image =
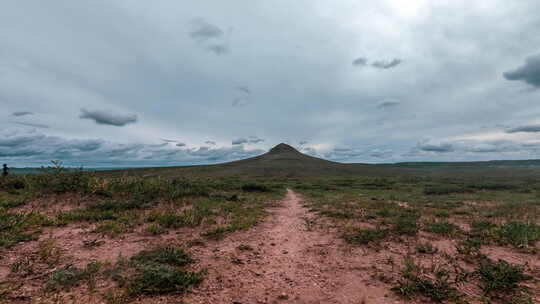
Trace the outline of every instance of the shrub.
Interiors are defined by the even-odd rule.
[[[381,229],[377,228],[378,229],[360,229],[353,233],[345,236],[345,240],[349,243],[354,244],[367,244],[372,243],[376,241],[380,241],[384,239],[389,235],[389,231],[385,229]]]
[[[456,300],[462,296],[453,285],[455,284],[451,278],[450,274],[445,268],[435,268],[433,273],[434,279],[421,273],[421,268],[417,265],[410,258],[406,258],[404,262],[405,265],[402,271],[401,278],[398,280],[397,285],[392,288],[393,291],[407,298],[410,298],[415,295],[423,295],[438,303],[448,300]]]
[[[101,268],[101,264],[97,262],[90,262],[85,268],[81,269],[71,265],[58,269],[52,273],[49,279],[45,285],[45,289],[49,291],[54,291],[65,290],[77,286],[84,280],[85,280],[92,285],[96,275],[97,275]]]
[[[522,268],[520,266],[512,265],[503,260],[495,262],[485,257],[481,262],[475,272],[479,277],[481,281],[481,287],[485,295],[497,297],[506,297],[514,295],[520,290],[519,283],[526,280],[530,279],[531,277],[525,275]]]
[[[416,245],[416,250],[418,253],[425,254],[434,254],[438,252],[438,248],[434,247],[431,243],[421,243]]]
[[[439,222],[432,222],[428,223],[425,230],[429,232],[438,234],[449,235],[453,234],[453,233],[460,228],[453,224],[446,221],[441,221]]]
[[[127,286],[128,294],[133,296],[143,294],[150,295],[172,293],[182,293],[188,290],[191,286],[199,284],[202,280],[202,276],[201,274],[180,269],[168,265],[158,264],[144,264],[137,266],[137,272],[129,282]]]
[[[417,223],[418,217],[414,215],[401,215],[396,218],[394,223],[393,232],[399,235],[407,235],[411,236],[416,235],[419,229]]]
[[[508,222],[503,224],[500,228],[496,230],[496,233],[503,242],[508,243],[514,246],[519,247],[527,247],[531,245],[536,241],[540,239],[540,226],[536,225],[532,223],[514,222]]]
[[[270,188],[263,184],[253,183],[247,183],[249,184],[245,184],[241,187],[242,191],[247,192],[269,192],[271,191]]]

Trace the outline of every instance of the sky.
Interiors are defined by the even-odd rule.
[[[446,0],[328,1],[324,0],[224,1],[53,0],[49,1],[0,0],[0,161],[19,167],[45,165],[51,160],[62,160],[66,165],[94,167],[105,166],[158,166],[217,163],[259,155],[278,143],[285,142],[308,154],[341,162],[383,163],[409,161],[448,161],[540,158],[540,1],[536,0]]]

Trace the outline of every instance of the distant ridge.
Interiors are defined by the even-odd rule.
[[[178,177],[221,177],[232,176],[285,178],[308,177],[325,177],[338,176],[349,177],[372,176],[402,176],[410,174],[420,174],[426,176],[441,174],[446,172],[466,170],[483,177],[488,171],[491,176],[499,176],[506,177],[510,174],[506,168],[513,168],[517,170],[529,170],[527,174],[540,175],[540,160],[493,161],[483,162],[417,162],[386,164],[340,163],[319,158],[304,154],[288,144],[280,143],[272,148],[267,152],[259,156],[221,164],[146,168],[108,171],[101,173],[108,176],[121,176],[128,173],[130,174],[147,176]]]

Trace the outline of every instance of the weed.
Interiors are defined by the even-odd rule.
[[[378,228],[376,229],[360,229],[355,232],[344,237],[347,242],[353,244],[369,244],[377,241],[381,241],[389,235],[389,231],[385,229]]]
[[[393,291],[407,298],[410,298],[415,295],[423,295],[438,303],[448,300],[458,300],[461,296],[455,287],[455,283],[451,279],[450,274],[445,268],[435,268],[433,273],[434,279],[421,273],[421,267],[415,264],[411,258],[406,258],[404,262],[404,267],[402,271],[402,276],[398,281],[397,285],[392,288]]]
[[[245,244],[242,244],[240,245],[236,248],[242,251],[250,251],[254,249],[250,246]]]
[[[55,265],[59,263],[63,255],[63,251],[56,243],[55,239],[47,239],[39,242],[38,247],[37,253],[41,261],[49,265]]]
[[[158,264],[142,264],[137,267],[137,272],[127,285],[127,290],[129,295],[134,296],[144,294],[148,295],[174,293],[182,293],[188,290],[191,286],[198,285],[202,280],[202,276],[201,274],[180,269],[168,265]]]
[[[14,208],[22,206],[26,204],[26,201],[22,199],[17,199],[19,200],[12,200],[0,202],[0,208],[5,208],[7,209]]]
[[[419,229],[418,226],[417,222],[418,218],[416,215],[401,215],[394,219],[395,220],[393,228],[393,232],[397,234],[398,235],[406,235],[411,236],[416,235]]]
[[[489,259],[485,258],[480,263],[475,272],[479,277],[481,281],[481,287],[485,295],[496,298],[510,298],[518,293],[518,292],[523,290],[519,285],[520,282],[527,280],[531,278],[523,273],[523,268],[519,266],[510,264],[503,260],[495,262]]]
[[[416,250],[418,253],[425,254],[434,254],[438,252],[438,248],[433,246],[431,243],[421,243],[416,245]]]
[[[245,184],[241,187],[242,191],[247,192],[269,192],[271,191],[269,187],[263,184],[251,183],[247,183],[249,184]]]
[[[496,234],[500,239],[504,243],[508,243],[516,247],[528,247],[536,241],[540,239],[540,226],[532,223],[514,222],[508,222],[503,224],[500,228],[496,230]]]
[[[101,268],[101,264],[97,262],[90,262],[85,268],[81,269],[71,265],[66,266],[59,269],[53,272],[48,280],[45,285],[45,290],[50,291],[68,290],[73,287],[78,286],[83,281],[87,281],[88,285],[90,286],[94,285],[94,281],[96,276],[99,272]]]
[[[226,233],[231,231],[231,228],[226,226],[220,226],[211,229],[202,234],[204,235],[203,236],[209,239],[216,240],[222,239],[225,235]]]
[[[163,226],[156,224],[151,224],[144,230],[147,232],[155,236],[158,235],[166,233],[168,231]]]
[[[440,221],[438,222],[431,222],[426,225],[426,231],[433,233],[445,235],[450,235],[454,233],[454,232],[460,228],[453,224],[446,221]]]

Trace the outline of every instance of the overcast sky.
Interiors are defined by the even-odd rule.
[[[40,165],[59,158],[69,165],[99,166],[164,165],[222,162],[256,155],[281,142],[286,142],[310,154],[343,162],[384,162],[438,160],[540,159],[540,0],[430,1],[426,0],[344,1],[307,0],[241,1],[143,1],[133,0],[57,1],[2,0],[0,7],[0,160],[14,166]]]

